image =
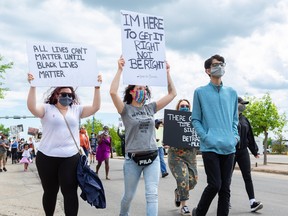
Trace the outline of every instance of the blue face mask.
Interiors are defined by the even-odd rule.
[[[73,99],[71,97],[65,96],[67,97],[60,96],[59,99],[59,103],[63,106],[68,106],[72,103]]]
[[[190,111],[188,107],[181,107],[180,106],[179,111],[183,111],[188,112]]]

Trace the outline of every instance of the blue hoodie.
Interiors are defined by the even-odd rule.
[[[221,82],[221,86],[217,86],[211,82],[208,85],[197,88],[194,93],[192,117],[192,123],[197,133],[200,138],[200,152],[214,152],[218,154],[225,155],[235,153],[235,147],[239,138],[237,126],[238,124],[238,99],[236,91],[230,87],[225,87]]]

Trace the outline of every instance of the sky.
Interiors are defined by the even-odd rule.
[[[224,85],[233,87],[237,92],[239,96],[254,96],[260,99],[264,94],[269,93],[280,114],[287,112],[288,106],[288,39],[288,0],[212,0],[208,1],[184,0],[148,0],[144,1],[130,0],[60,0],[20,0],[0,0],[0,53],[4,58],[4,62],[14,62],[14,67],[6,72],[4,86],[10,89],[0,101],[0,117],[17,115],[22,116],[32,116],[27,108],[26,101],[30,85],[27,83],[28,62],[26,43],[30,41],[77,43],[83,43],[91,45],[96,48],[98,68],[103,78],[101,89],[101,109],[95,114],[95,118],[108,125],[118,125],[119,117],[109,94],[110,84],[117,70],[117,61],[121,54],[121,35],[120,10],[125,10],[164,17],[166,48],[166,58],[171,67],[171,75],[177,90],[177,97],[165,108],[174,109],[179,99],[186,98],[192,103],[194,90],[199,86],[206,85],[209,81],[209,77],[205,74],[203,64],[206,59],[215,54],[219,54],[225,57],[226,63],[226,72],[222,79]],[[0,123],[8,127],[20,124],[24,124],[24,132],[20,136],[26,136],[28,127],[41,127],[40,120],[35,118],[17,119],[6,119],[0,118]],[[93,87],[78,87],[77,93],[81,100],[81,104],[91,104],[93,95]],[[167,87],[152,87],[152,100],[157,100],[167,93]],[[37,87],[37,102],[42,103],[49,88]],[[156,114],[156,118],[163,118],[163,110]],[[118,91],[121,95],[125,87],[122,83]],[[88,119],[82,119],[83,124]]]

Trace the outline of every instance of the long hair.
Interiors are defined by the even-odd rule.
[[[128,85],[125,89],[124,93],[124,97],[123,102],[126,102],[127,104],[131,104],[133,99],[131,93],[130,95],[130,91],[134,89],[136,85]],[[151,92],[148,86],[147,85],[145,89],[147,93],[146,95],[147,99],[150,99],[151,97]]]
[[[191,106],[190,102],[186,99],[181,99],[177,102],[176,109],[177,110],[181,109],[180,108],[180,104],[182,101],[186,101],[188,103],[189,107],[189,112],[191,110]]]
[[[54,89],[47,97],[44,101],[44,103],[50,104],[54,105],[57,104],[58,100],[57,97],[59,96],[61,89],[65,88],[69,88],[71,90],[72,94],[72,98],[73,100],[71,104],[69,105],[76,104],[80,104],[77,96],[75,92],[73,87],[69,86],[70,87],[58,87],[54,88]]]

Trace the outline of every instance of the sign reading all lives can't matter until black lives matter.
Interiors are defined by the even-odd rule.
[[[170,146],[180,148],[199,148],[200,146],[200,139],[196,133],[196,132],[191,122],[191,112],[164,109],[164,126],[163,143]]]
[[[27,49],[29,65],[29,73],[33,74],[34,78],[31,82],[31,86],[100,86],[97,81],[98,73],[96,54],[96,49],[91,46],[83,44],[63,43],[32,42],[27,42]]]

